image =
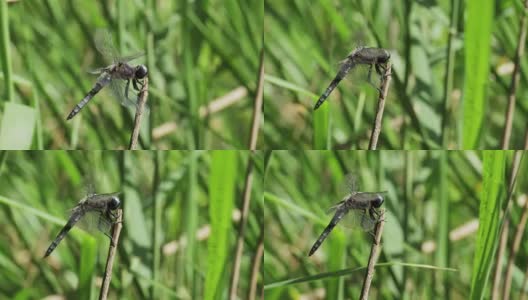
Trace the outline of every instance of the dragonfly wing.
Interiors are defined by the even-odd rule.
[[[129,84],[128,89],[128,99],[125,95],[125,91],[127,87],[126,81],[117,79],[114,79],[110,84],[110,89],[115,99],[116,100],[122,105],[126,107],[136,107],[137,100],[134,98],[137,98],[137,94],[133,91],[133,88]]]
[[[358,228],[364,231],[371,231],[378,221],[371,216],[370,216],[366,210],[358,209],[352,209],[348,215],[342,222],[344,227],[347,227],[356,229]]]
[[[113,62],[118,58],[118,53],[114,45],[112,36],[110,32],[106,29],[97,29],[94,35],[94,40],[96,48],[108,61]]]
[[[133,54],[121,57],[118,58],[118,61],[121,62],[125,63],[136,59],[141,57],[145,55],[145,53],[143,52],[138,52]]]
[[[133,84],[131,83],[127,86],[126,81],[117,79],[111,81],[110,85],[110,89],[116,100],[123,106],[130,108],[137,108],[138,104],[138,92],[133,88]],[[145,104],[144,111],[147,115],[150,110],[147,104]],[[128,88],[128,98],[125,92]]]
[[[361,201],[366,201],[375,199],[381,196],[382,197],[388,192],[358,192],[360,193],[356,193],[353,197],[358,200]]]
[[[353,173],[349,173],[345,174],[338,184],[337,187],[337,191],[341,196],[344,195],[348,195],[359,190],[359,186],[358,181],[359,176],[357,173],[351,172]]]
[[[105,70],[106,72],[106,68],[96,68],[98,69],[88,70],[87,73],[94,75],[98,75],[104,72]]]
[[[344,203],[344,201],[341,201],[335,205],[331,207],[326,210],[326,214],[328,214],[335,213]]]

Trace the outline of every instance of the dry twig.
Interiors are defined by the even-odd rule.
[[[518,172],[522,157],[522,151],[516,151],[514,155],[508,186],[507,196],[506,201],[507,201],[507,205],[503,215],[504,220],[500,228],[500,237],[501,245],[499,245],[499,251],[502,249],[503,252],[507,241],[508,229],[505,227],[509,227],[509,212],[511,208],[511,198],[515,185]],[[498,255],[500,255],[495,265],[495,273],[492,294],[492,299],[498,299],[498,290],[501,282],[502,268],[502,255],[504,254],[499,252]]]
[[[380,209],[380,221],[376,224],[375,233],[375,240],[371,248],[371,251],[363,284],[360,299],[364,300],[368,299],[369,292],[371,284],[374,274],[374,268],[376,263],[378,259],[381,246],[381,238],[383,230],[385,211],[384,209]]]
[[[251,150],[255,150],[256,148],[257,141],[261,119],[262,117],[263,95],[264,71],[264,50],[262,47],[260,55],[260,66],[257,81],[258,84],[255,98],[253,114],[253,118],[250,137],[249,148]]]
[[[145,109],[145,105],[148,97],[148,77],[146,77],[143,82],[143,86],[138,96],[138,103],[135,116],[134,122],[134,126],[130,141],[129,150],[135,150],[137,147],[138,140],[141,124],[142,117],[144,113]]]
[[[122,209],[118,209],[117,212],[118,216],[116,222],[113,227],[112,242],[110,244],[108,256],[104,275],[99,300],[106,300],[107,298],[110,283],[112,274],[113,264],[116,252],[119,239],[120,233],[122,226]]]
[[[262,258],[263,258],[264,248],[263,241],[264,243],[264,229],[261,225],[261,232],[254,257],[253,256],[252,265],[253,265],[252,270],[250,281],[250,288],[248,298],[250,300],[256,299],[258,278],[261,271],[261,267],[260,269]]]
[[[513,269],[515,261],[516,256],[520,247],[520,243],[523,235],[526,228],[526,224],[528,219],[528,201],[526,201],[524,206],[522,215],[514,235],[513,244],[510,250],[509,256],[509,260],[507,266],[505,275],[503,299],[508,299],[509,297],[511,286]]]
[[[244,188],[243,199],[243,205],[241,219],[240,221],[234,260],[233,265],[233,270],[231,279],[231,283],[229,295],[229,299],[233,300],[237,298],[237,292],[238,282],[240,274],[240,267],[242,258],[244,239],[245,229],[248,217],[251,197],[251,193],[253,180],[253,158],[249,156],[249,159],[246,174],[246,179]]]
[[[523,56],[526,39],[527,23],[528,0],[525,0],[524,6],[525,6],[524,14],[522,15],[520,25],[520,29],[516,52],[514,60],[514,68],[510,85],[508,100],[508,107],[506,113],[506,122],[503,135],[502,144],[502,149],[508,149],[510,140],[513,119],[515,107],[516,100],[515,96],[519,81],[520,73],[520,61]]]
[[[253,178],[253,157],[249,157],[243,196],[243,201],[242,216],[240,222],[235,255],[229,295],[229,299],[233,300],[237,298],[236,294],[237,290],[240,273],[240,266],[242,257],[245,229],[248,218]],[[258,82],[253,115],[253,119],[249,144],[249,150],[255,150],[256,146],[262,110],[263,89],[264,69],[264,50],[261,48],[260,59],[260,65],[257,83]]]
[[[374,124],[370,139],[369,146],[369,150],[376,150],[379,135],[381,130],[383,113],[384,111],[385,102],[387,95],[391,79],[391,63],[389,62],[386,67],[382,79],[381,88],[381,93],[379,93],[378,106]]]

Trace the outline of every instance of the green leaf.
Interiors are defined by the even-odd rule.
[[[462,124],[463,134],[462,149],[474,149],[478,148],[483,122],[485,117],[486,95],[489,79],[490,61],[491,30],[492,30],[494,14],[494,1],[488,0],[468,0],[467,5],[465,32],[465,67],[463,111],[463,117]]]
[[[0,130],[0,149],[5,150],[26,150],[30,149],[36,122],[36,113],[34,108],[24,105],[9,102],[5,104],[5,109]]]
[[[502,201],[501,193],[501,189],[504,185],[505,151],[484,151],[483,164],[483,187],[481,195],[479,214],[479,226],[473,263],[473,273],[471,285],[471,299],[482,299],[485,295],[486,287],[488,282],[489,274],[495,258],[495,251],[497,247],[500,224],[501,206]]]
[[[208,266],[205,284],[205,295],[204,299],[209,300],[217,299],[218,295],[223,293],[226,289],[220,285],[224,280],[221,275],[225,273],[224,268],[231,268],[231,264],[226,263],[228,255],[232,250],[229,238],[232,232],[232,216],[238,172],[237,167],[237,151],[214,151],[212,154],[212,160],[209,187],[209,195],[210,201],[209,210],[211,229],[211,233],[208,242]]]

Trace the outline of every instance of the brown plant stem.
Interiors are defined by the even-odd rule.
[[[503,260],[507,242],[509,231],[509,219],[506,219],[504,229],[501,233],[498,251],[496,256],[497,258],[493,283],[492,292],[492,300],[498,300],[499,298],[501,282],[502,282],[502,270]]]
[[[508,296],[510,293],[512,278],[513,269],[516,256],[520,247],[520,243],[524,232],[526,227],[526,224],[528,220],[528,201],[525,202],[522,215],[520,220],[518,224],[514,235],[513,244],[510,250],[509,256],[509,260],[506,268],[503,299],[508,299]]]
[[[113,268],[113,264],[119,240],[120,234],[122,227],[122,209],[118,209],[117,212],[118,217],[116,221],[113,226],[112,242],[110,244],[104,276],[103,277],[102,286],[99,299],[102,300],[106,300],[107,298],[109,287],[111,280],[112,272]]]
[[[508,105],[506,113],[506,119],[502,142],[502,149],[508,149],[510,140],[513,119],[516,101],[515,96],[519,81],[520,73],[520,61],[523,56],[525,43],[526,41],[528,0],[525,0],[524,4],[525,8],[524,12],[521,18],[519,35],[516,52],[514,60],[514,68],[510,85],[508,100]]]
[[[516,151],[514,154],[508,185],[507,196],[506,200],[507,202],[506,209],[504,210],[503,217],[504,220],[500,228],[500,237],[501,245],[499,245],[499,251],[503,248],[505,248],[505,243],[507,243],[507,236],[509,230],[505,227],[509,227],[509,212],[512,206],[511,201],[512,194],[514,189],[518,172],[522,157],[522,151]],[[498,258],[495,267],[495,272],[492,295],[493,299],[498,299],[498,288],[500,287],[502,271],[502,259],[503,258]],[[502,257],[503,253],[498,253]]]
[[[527,286],[528,288],[528,265],[527,267],[524,274],[524,280],[522,286],[522,288],[520,289],[521,297],[520,295],[519,300],[525,300],[526,298],[526,291],[525,293]]]
[[[256,149],[258,134],[262,116],[263,96],[264,71],[264,50],[262,47],[260,55],[260,64],[258,76],[257,81],[257,89],[254,103],[253,116],[249,145],[249,150],[254,150]]]
[[[137,147],[138,139],[141,126],[141,122],[148,96],[148,77],[146,77],[143,82],[143,86],[141,90],[138,95],[138,103],[137,107],[134,121],[134,125],[131,137],[129,146],[129,150],[135,150]]]
[[[253,161],[252,153],[248,158],[248,163],[246,172],[246,176],[243,195],[243,205],[242,210],[241,219],[239,223],[239,228],[236,247],[234,260],[233,265],[233,269],[229,294],[229,299],[233,300],[237,299],[237,290],[240,273],[240,267],[242,258],[244,241],[245,229],[248,217],[250,204],[251,200],[251,194],[253,179],[253,168],[254,170]]]
[[[391,79],[391,63],[389,62],[386,66],[385,71],[382,78],[381,88],[381,93],[379,93],[378,106],[372,133],[371,134],[369,145],[369,150],[375,150],[377,146],[378,138],[381,130],[383,113],[384,111],[385,102],[387,95]]]
[[[255,254],[252,261],[252,271],[250,281],[250,288],[248,296],[248,300],[252,300],[256,299],[257,291],[258,278],[261,271],[261,267],[260,269],[264,251],[264,228],[265,227],[261,226],[261,231]]]
[[[385,210],[381,208],[380,213],[380,221],[376,224],[375,233],[375,241],[371,247],[371,251],[363,284],[360,299],[364,300],[368,299],[370,288],[374,274],[374,268],[376,263],[378,259],[381,246],[381,238],[383,230],[384,222]]]

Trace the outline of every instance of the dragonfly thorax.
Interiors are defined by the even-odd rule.
[[[117,196],[113,196],[109,202],[108,204],[108,208],[111,210],[115,210],[115,209],[119,208],[120,205],[120,201],[118,197]]]
[[[143,79],[148,74],[148,70],[146,66],[144,65],[138,65],[136,68],[135,73],[135,77],[139,79]]]

